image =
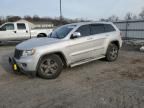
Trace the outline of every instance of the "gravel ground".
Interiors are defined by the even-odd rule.
[[[0,108],[144,108],[144,53],[140,53],[139,51],[135,51],[130,48],[122,48],[118,60],[115,62],[110,63],[103,60],[99,60],[73,68],[69,68],[65,69],[62,73],[57,79],[53,80],[46,80],[39,78],[31,78],[27,76],[23,75],[17,75],[12,72],[8,63],[8,56],[12,55],[14,50],[14,46],[1,46],[0,49]]]

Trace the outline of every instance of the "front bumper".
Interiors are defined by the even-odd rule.
[[[33,71],[29,69],[31,65],[30,66],[28,62],[28,64],[18,61],[14,58],[13,57],[9,57],[9,63],[11,66],[13,71],[19,73],[19,72],[23,73],[27,75],[31,75],[35,77],[36,75],[36,71],[33,70]],[[26,67],[26,65],[27,65],[27,66]]]

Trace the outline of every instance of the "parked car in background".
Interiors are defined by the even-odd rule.
[[[0,42],[1,44],[9,41],[21,41],[32,38],[37,37],[47,37],[48,34],[52,32],[52,29],[32,29],[28,23],[26,22],[9,22],[7,23],[6,23],[1,26],[0,27]]]
[[[81,23],[78,23],[70,24],[59,27],[52,32],[47,38],[39,38],[31,39],[20,44],[16,46],[14,57],[9,59],[9,62],[12,64],[14,71],[23,72],[27,74],[39,75],[39,76],[43,78],[52,79],[58,77],[62,70],[64,66],[68,66],[72,67],[95,60],[103,58],[111,62],[116,60],[118,56],[119,50],[121,48],[122,44],[121,34],[119,30],[113,23],[107,22],[85,22]]]

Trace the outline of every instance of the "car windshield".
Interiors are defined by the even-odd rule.
[[[62,39],[66,37],[76,26],[77,25],[65,25],[67,26],[62,26],[56,29],[51,33],[49,37],[52,38]]]

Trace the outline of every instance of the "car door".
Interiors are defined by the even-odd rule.
[[[90,58],[93,57],[94,53],[93,55],[93,48],[94,44],[93,43],[93,39],[90,35],[90,25],[88,24],[89,25],[84,25],[78,28],[75,32],[78,32],[82,35],[79,37],[74,39],[70,39],[69,44],[70,45],[66,48],[67,52],[69,55],[71,63],[73,63],[85,60]]]
[[[91,24],[90,26],[91,36],[90,37],[92,38],[93,48],[93,53],[94,55],[92,56],[97,57],[101,57],[105,55],[104,52],[105,54],[105,45],[107,36],[107,32],[106,34],[104,24]]]
[[[17,39],[16,30],[15,29],[15,25],[13,23],[10,23],[6,24],[1,27],[0,34],[0,40],[6,41],[13,40]]]
[[[17,25],[17,29],[16,33],[17,31],[16,35],[17,33],[17,39],[19,40],[23,40],[31,38],[30,37],[29,28],[26,28],[29,26],[24,23],[18,23],[15,25]]]

